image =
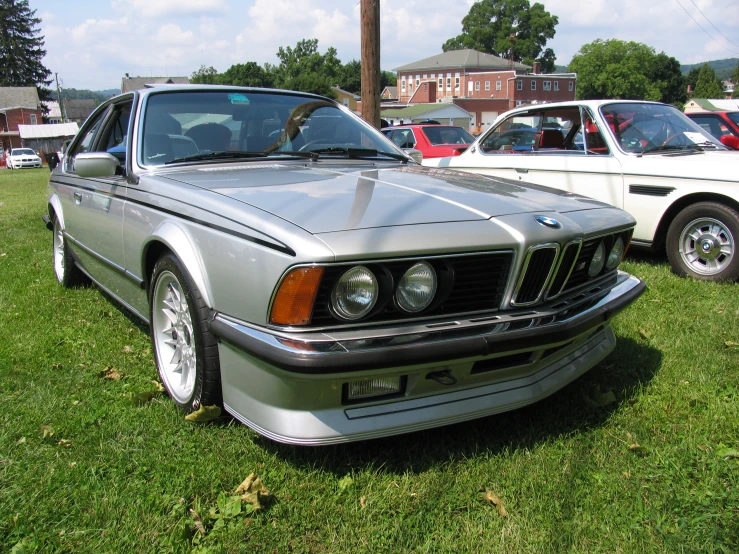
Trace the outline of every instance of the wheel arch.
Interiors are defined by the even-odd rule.
[[[213,307],[210,288],[206,270],[189,234],[179,226],[171,222],[166,222],[155,229],[143,245],[141,263],[147,298],[150,292],[152,273],[157,260],[166,253],[172,253],[183,265],[199,290],[202,297],[207,306]]]
[[[50,218],[59,218],[61,225],[62,229],[66,228],[65,227],[64,216],[62,207],[61,202],[56,194],[54,194],[49,198],[48,205],[48,214]]]
[[[739,212],[739,202],[729,196],[721,194],[708,192],[702,192],[689,194],[679,198],[668,207],[663,214],[657,227],[652,245],[654,249],[659,251],[664,250],[668,228],[679,212],[691,205],[701,202],[714,202],[724,204]]]

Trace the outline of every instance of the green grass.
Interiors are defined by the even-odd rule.
[[[579,380],[544,401],[527,408],[463,424],[381,440],[322,448],[291,447],[270,442],[230,419],[203,425],[188,424],[165,395],[144,403],[134,402],[136,394],[155,390],[156,372],[146,331],[93,287],[66,291],[57,285],[51,268],[51,234],[44,226],[46,170],[0,172],[0,552],[369,552],[610,552],[739,552],[739,346],[739,287],[735,284],[710,284],[674,277],[663,260],[642,255],[630,258],[623,267],[648,282],[648,291],[615,322],[619,346],[611,356]],[[250,472],[258,473],[274,498],[262,512],[228,510],[228,496]],[[487,487],[502,499],[510,516],[505,518],[478,498],[478,488]],[[617,401],[600,408],[591,399],[611,390]],[[124,376],[117,381],[99,376],[112,366]],[[191,509],[200,516],[206,535],[199,532]]]

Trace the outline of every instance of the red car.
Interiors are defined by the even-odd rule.
[[[456,156],[462,153],[474,142],[475,138],[467,131],[460,127],[436,124],[410,124],[386,128],[381,131],[400,148],[413,148],[422,152],[424,159]]]
[[[684,114],[699,125],[707,132],[718,139],[726,146],[735,150],[739,150],[739,112],[715,111],[711,112],[697,112]]]

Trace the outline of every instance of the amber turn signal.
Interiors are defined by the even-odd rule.
[[[290,271],[282,281],[273,301],[270,317],[270,323],[278,325],[307,325],[310,321],[317,292],[323,273],[323,267],[301,267]]]

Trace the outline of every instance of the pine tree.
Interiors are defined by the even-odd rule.
[[[0,86],[9,87],[37,86],[40,99],[51,99],[50,91],[46,88],[51,82],[50,76],[51,72],[43,65],[42,60],[46,53],[44,49],[44,38],[40,34],[38,27],[41,21],[36,15],[36,10],[32,10],[29,6],[28,0],[0,0]]]
[[[714,71],[708,64],[704,64],[699,73],[698,76],[694,93],[694,98],[716,99],[720,99],[724,97],[720,80],[716,76]]]

